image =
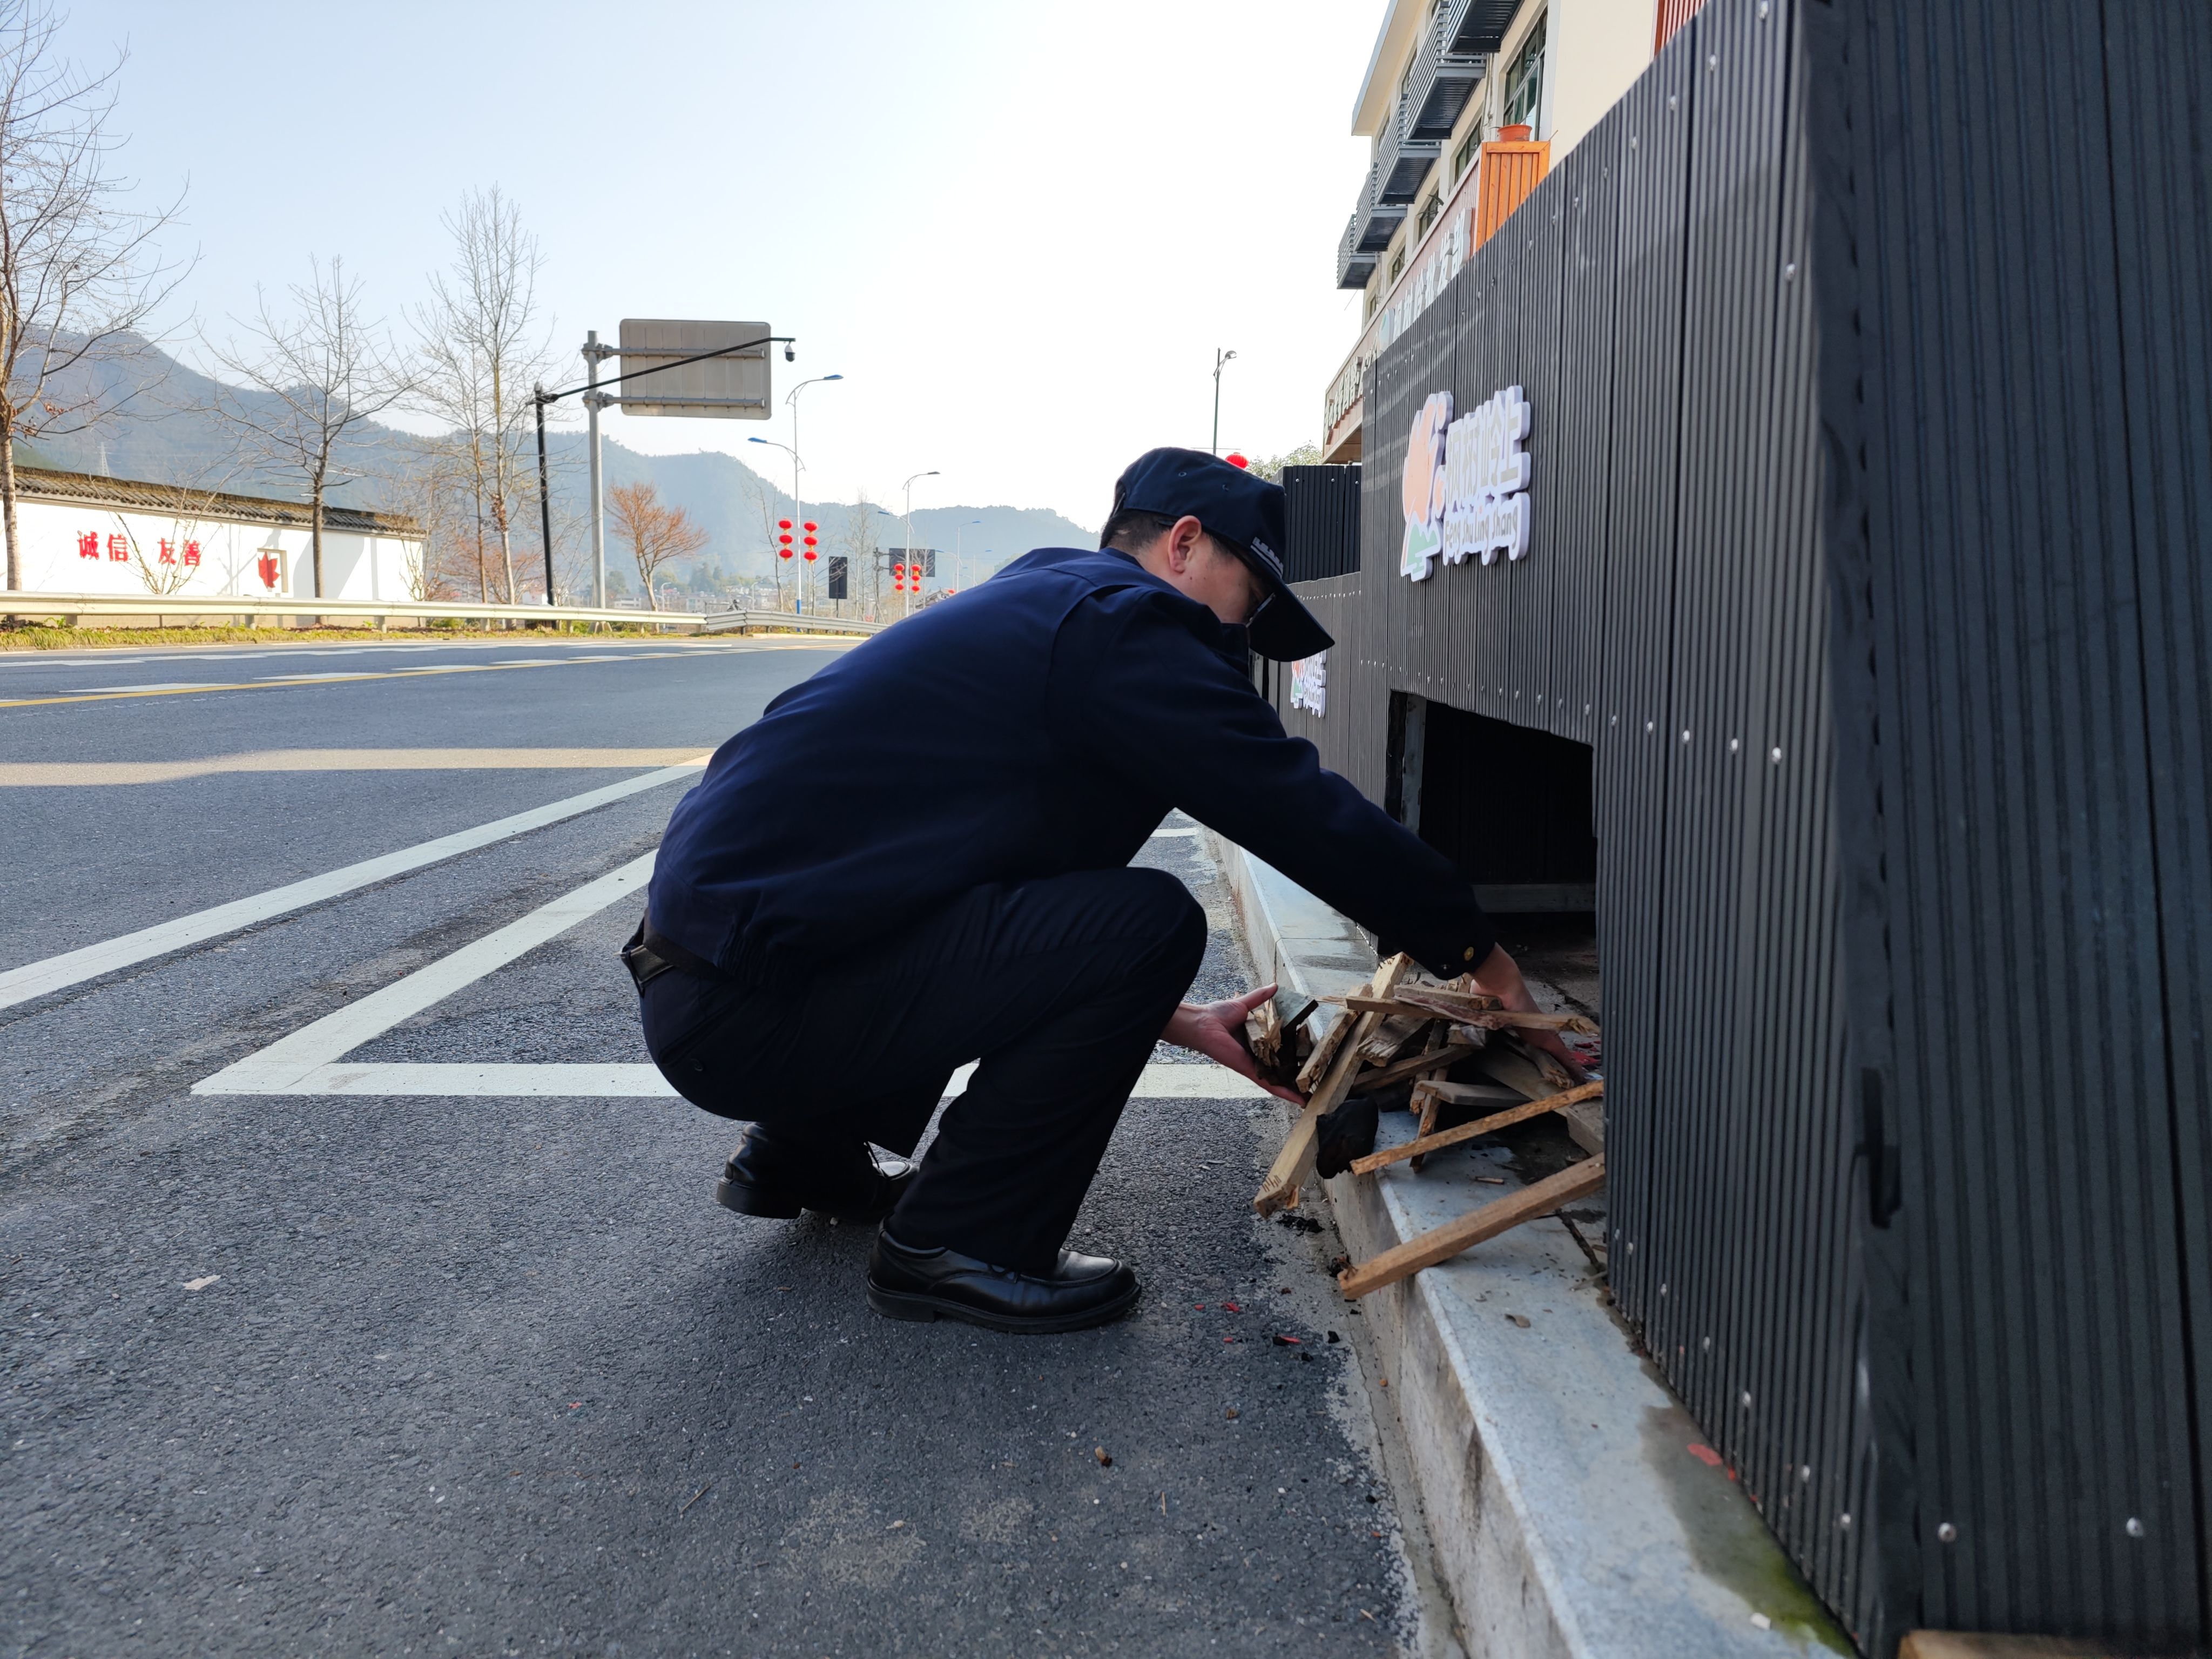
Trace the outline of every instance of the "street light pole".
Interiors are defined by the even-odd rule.
[[[907,479],[903,487],[905,494],[905,526],[906,556],[910,568],[914,562],[915,550],[912,525],[911,494],[914,483],[920,478],[940,475],[935,470],[915,474]],[[910,582],[903,613],[910,617],[912,607],[912,590],[915,584]]]
[[[793,480],[794,523],[803,521],[803,514],[799,510],[798,489],[799,480],[799,394],[808,386],[817,383],[842,380],[842,374],[834,374],[802,381],[793,386],[787,398],[787,403],[791,411],[793,434],[791,447],[794,464]],[[802,559],[797,608],[799,614],[804,614],[804,599],[808,576],[804,567],[807,562]]]
[[[1213,371],[1214,392],[1212,453],[1217,456],[1219,453],[1218,431],[1221,376],[1226,362],[1235,359],[1238,354],[1234,350],[1224,350],[1217,347],[1217,362]]]

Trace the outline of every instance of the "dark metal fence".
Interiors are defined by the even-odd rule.
[[[1808,1579],[1871,1653],[1916,1626],[2093,1634],[2156,1646],[2203,1641],[2207,1424],[2212,1415],[2212,9],[2185,0],[2086,5],[2054,0],[1712,0],[1370,372],[1358,568],[1300,586],[1334,634],[1326,717],[1283,707],[1284,720],[1376,799],[1399,805],[1409,697],[1591,745],[1607,1041],[1613,1281],[1621,1307]],[[1514,386],[1534,408],[1528,556],[1399,574],[1407,434],[1429,394],[1450,390],[1458,414]]]

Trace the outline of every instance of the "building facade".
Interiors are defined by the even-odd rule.
[[[1363,292],[1362,332],[1325,393],[1323,456],[1330,463],[1359,459],[1364,441],[1360,386],[1366,368],[1435,301],[1473,252],[1557,161],[1569,153],[1650,62],[1656,47],[1694,6],[1685,0],[1389,0],[1353,111],[1352,132],[1372,141],[1372,161],[1337,253],[1337,286]]]
[[[261,599],[320,598],[375,602],[423,598],[424,541],[422,528],[410,519],[374,512],[325,507],[322,539],[324,593],[315,591],[311,507],[301,503],[70,472],[22,468],[16,474],[23,591],[39,593],[164,595]]]

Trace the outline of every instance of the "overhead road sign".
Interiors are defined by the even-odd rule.
[[[625,381],[650,370],[650,376],[608,401],[633,415],[768,420],[771,411],[770,328],[765,322],[625,319],[621,322],[619,350]]]

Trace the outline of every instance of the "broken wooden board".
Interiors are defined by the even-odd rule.
[[[1245,1024],[1246,1042],[1262,1073],[1273,1073],[1277,1066],[1283,1032],[1280,1018],[1273,1000],[1270,998],[1258,1005],[1247,1018]]]
[[[1529,1100],[1541,1099],[1562,1091],[1548,1083],[1534,1062],[1524,1054],[1508,1048],[1494,1048],[1485,1050],[1479,1061],[1481,1068],[1500,1084],[1509,1087]],[[1587,1100],[1560,1111],[1572,1139],[1585,1151],[1595,1155],[1604,1152],[1603,1105]]]
[[[1586,1036],[1600,1036],[1600,1027],[1587,1017],[1573,1013],[1462,1007],[1401,991],[1389,1000],[1354,994],[1341,1000],[1344,1006],[1354,1012],[1379,1012],[1396,1018],[1441,1018],[1477,1029],[1549,1030]]]
[[[1425,1158],[1429,1153],[1462,1143],[1522,1121],[1601,1097],[1603,1082],[1596,1080],[1562,1094],[1522,1103],[1499,1112],[1354,1159],[1350,1167],[1352,1174],[1367,1174],[1401,1160]],[[1416,1094],[1437,1085],[1426,1084],[1420,1085]]]
[[[1605,1184],[1604,1159],[1600,1154],[1406,1242],[1337,1275],[1339,1285],[1347,1298],[1364,1296],[1451,1258],[1522,1223],[1549,1214],[1565,1204],[1594,1193]]]
[[[1443,1070],[1478,1052],[1473,1045],[1453,1042],[1442,1048],[1411,1056],[1376,1070],[1370,1071],[1355,1077],[1353,1086],[1354,1092],[1367,1092],[1384,1088],[1430,1072]]]
[[[1315,1040],[1312,1052],[1298,1073],[1295,1086],[1302,1092],[1310,1093],[1331,1066],[1349,1036],[1363,1018],[1346,1011]]]
[[[1432,1016],[1419,1013],[1385,1016],[1379,1029],[1359,1046],[1364,1063],[1374,1066],[1388,1065],[1406,1044],[1435,1022]]]
[[[1359,1066],[1358,1047],[1380,1023],[1380,1015],[1353,1015],[1348,1010],[1333,1030],[1339,1031],[1357,1023],[1347,1041],[1339,1041],[1331,1060],[1283,1145],[1254,1200],[1254,1207],[1263,1216],[1295,1205],[1300,1187],[1313,1173],[1319,1119],[1343,1099]],[[1379,965],[1369,985],[1371,994],[1387,997],[1412,967],[1411,958],[1401,952]]]

